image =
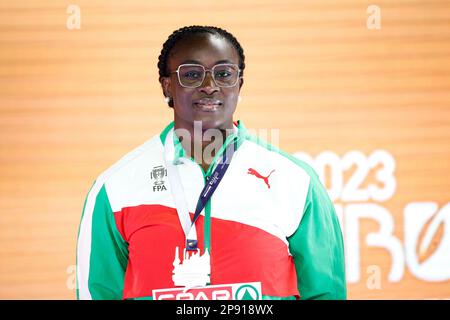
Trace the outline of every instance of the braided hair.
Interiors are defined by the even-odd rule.
[[[159,78],[161,82],[161,77],[169,77],[169,72],[167,66],[168,59],[170,52],[176,44],[179,41],[193,35],[198,34],[203,34],[207,33],[220,36],[224,38],[230,42],[235,48],[239,56],[239,68],[241,71],[241,77],[244,71],[245,65],[245,57],[243,49],[237,39],[230,33],[225,30],[218,27],[210,26],[202,26],[194,25],[192,26],[183,27],[173,32],[164,43],[160,54],[158,60]],[[169,107],[173,107],[173,100],[171,97],[168,103]]]

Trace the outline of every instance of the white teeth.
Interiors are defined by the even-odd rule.
[[[210,99],[200,99],[195,102],[196,104],[207,105],[219,105],[222,103],[218,100]]]
[[[217,104],[210,104],[196,103],[197,108],[204,111],[214,111],[218,109],[219,105]]]

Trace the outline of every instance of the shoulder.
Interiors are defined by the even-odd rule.
[[[290,154],[254,135],[246,134],[244,139],[238,149],[237,158],[238,165],[242,167],[240,172],[248,171],[250,175],[242,180],[242,185],[256,188],[262,184],[249,176],[255,175],[265,181],[270,190],[270,194],[266,193],[261,193],[255,197],[263,196],[262,202],[268,199],[274,203],[276,203],[277,221],[283,221],[283,229],[286,236],[292,235],[297,229],[302,219],[304,214],[308,209],[312,198],[317,199],[317,189],[323,189],[316,173],[311,166]],[[255,183],[254,187],[251,183]]]
[[[274,165],[282,166],[285,170],[284,171],[288,176],[295,177],[299,177],[303,180],[306,180],[312,184],[320,183],[318,175],[312,167],[303,161],[281,149],[254,135],[246,134],[243,145],[253,156],[261,161],[268,162]]]
[[[135,174],[140,172],[143,168],[142,166],[148,167],[149,162],[151,163],[154,157],[158,159],[162,157],[162,151],[163,147],[159,135],[156,135],[126,154],[115,163],[102,173],[99,175],[98,180],[103,180],[105,183],[112,182],[116,179],[120,179],[121,176],[125,176],[129,174]]]
[[[156,135],[151,138],[136,148],[126,154],[99,175],[95,181],[90,193],[97,193],[100,189],[105,188],[109,197],[111,193],[119,193],[124,190],[129,189],[131,185],[135,185],[146,178],[150,179],[150,174],[151,168],[160,164],[163,158],[163,147],[160,139],[160,135]]]

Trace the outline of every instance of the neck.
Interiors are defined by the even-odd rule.
[[[232,121],[219,127],[215,128],[206,127],[202,126],[200,121],[197,121],[193,124],[186,125],[185,123],[175,120],[174,129],[177,130],[177,134],[185,151],[187,156],[192,158],[206,171],[213,160],[216,154],[222,146],[229,135],[233,133],[233,123]]]

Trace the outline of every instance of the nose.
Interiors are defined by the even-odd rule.
[[[214,93],[219,91],[219,88],[216,84],[212,76],[212,73],[209,71],[207,71],[205,75],[205,77],[202,84],[199,88],[200,92],[202,92],[208,95],[212,95]]]

